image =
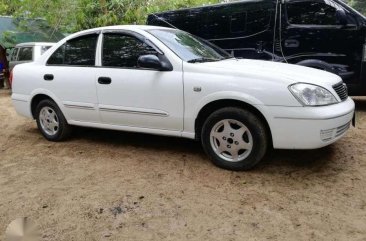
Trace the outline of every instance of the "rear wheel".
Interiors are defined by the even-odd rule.
[[[213,163],[218,166],[225,169],[239,171],[251,169],[262,160],[268,149],[268,137],[265,126],[262,122],[262,120],[249,111],[238,108],[230,108],[232,107],[220,109],[209,116],[203,126],[202,133],[202,144],[205,151],[210,157]]]
[[[64,140],[70,135],[71,129],[61,111],[54,101],[50,100],[43,100],[36,106],[36,119],[38,128],[46,139],[50,141],[55,141],[55,142]]]

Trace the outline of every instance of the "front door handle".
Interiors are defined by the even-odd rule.
[[[45,74],[44,76],[44,80],[49,81],[55,80],[54,79],[54,75],[50,74]]]
[[[289,39],[291,40],[285,40],[285,47],[288,48],[298,48],[300,46],[300,42],[297,40]]]
[[[111,84],[112,80],[111,78],[107,77],[99,77],[98,79],[98,83],[100,84],[107,85]]]

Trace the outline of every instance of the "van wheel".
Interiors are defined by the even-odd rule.
[[[235,171],[242,171],[251,169],[262,160],[266,153],[268,148],[268,136],[262,120],[252,113],[243,109],[230,107],[221,109],[210,115],[205,122],[202,129],[202,144],[205,151],[211,159],[214,164],[222,168]]]
[[[71,128],[68,124],[64,116],[59,108],[56,103],[51,100],[42,100],[36,108],[36,119],[38,128],[47,140],[56,142],[64,140],[69,136],[71,132]]]

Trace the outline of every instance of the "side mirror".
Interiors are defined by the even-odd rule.
[[[138,66],[144,68],[151,69],[162,70],[162,64],[160,60],[157,56],[153,55],[143,55],[138,58]]]

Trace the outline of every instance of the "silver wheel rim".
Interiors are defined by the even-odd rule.
[[[211,146],[216,154],[221,158],[227,161],[232,162],[239,162],[245,160],[249,156],[252,151],[253,147],[253,138],[251,133],[245,125],[239,121],[230,119],[226,119],[217,123],[212,129],[210,135],[210,140]]]
[[[41,127],[45,133],[51,136],[56,135],[59,130],[59,121],[58,117],[56,113],[52,108],[48,107],[43,107],[40,112],[39,117]]]

